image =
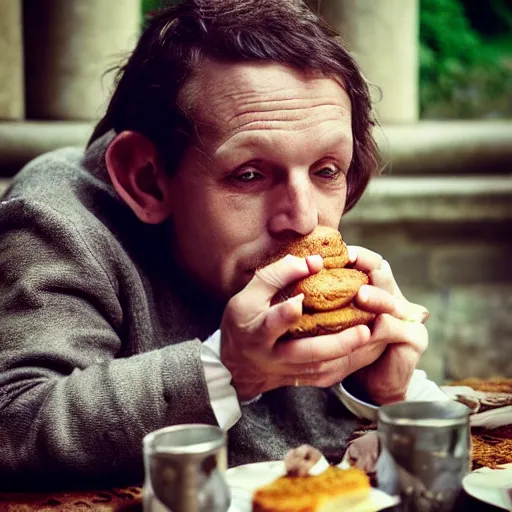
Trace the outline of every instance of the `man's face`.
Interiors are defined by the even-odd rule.
[[[183,94],[190,99],[192,114],[197,126],[199,143],[188,149],[170,184],[174,233],[174,248],[181,265],[219,299],[226,300],[244,287],[257,269],[286,242],[311,232],[318,225],[337,228],[343,212],[346,198],[346,175],[352,159],[352,136],[350,100],[340,84],[332,79],[304,75],[289,68],[275,64],[259,64],[251,63],[229,64],[208,61]]]

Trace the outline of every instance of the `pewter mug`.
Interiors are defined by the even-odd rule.
[[[226,448],[226,436],[223,430],[216,426],[197,424],[186,424],[163,428],[146,435],[143,441],[145,477],[143,492],[143,507],[145,512],[227,512],[230,502],[230,492],[223,475],[227,465]]]
[[[377,479],[379,488],[388,494],[400,495],[401,501],[398,509],[405,512],[432,512],[451,511],[462,489],[462,479],[470,470],[470,443],[469,408],[455,401],[438,401],[436,402],[400,402],[380,407],[378,414],[378,432],[381,449],[381,454],[377,463]]]

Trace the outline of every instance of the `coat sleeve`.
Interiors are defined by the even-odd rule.
[[[12,488],[22,479],[40,487],[73,485],[86,479],[88,485],[141,481],[143,473],[142,458],[142,437],[149,432],[171,424],[196,422],[215,424],[200,358],[201,344],[197,339],[175,344],[158,343],[162,348],[127,357],[119,357],[130,334],[115,281],[106,271],[97,256],[92,253],[76,228],[51,208],[18,200],[0,203],[0,470],[2,485]]]

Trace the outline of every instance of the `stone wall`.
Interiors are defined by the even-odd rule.
[[[430,345],[421,362],[421,367],[438,383],[466,377],[512,376],[512,180],[509,174],[502,176],[409,178],[383,177],[374,181],[358,206],[342,220],[341,231],[347,244],[364,246],[381,254],[390,262],[397,281],[407,299],[425,305],[431,314],[428,324]]]

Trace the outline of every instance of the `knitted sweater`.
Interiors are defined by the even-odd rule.
[[[155,429],[178,423],[217,423],[210,404],[200,355],[202,342],[218,328],[223,308],[209,302],[184,277],[173,261],[165,227],[141,223],[113,190],[103,159],[111,134],[96,141],[89,149],[67,148],[48,153],[31,162],[18,174],[0,206],[0,486],[14,490],[23,479],[25,488],[138,483],[143,478],[142,437]],[[289,448],[307,442],[326,452],[341,452],[357,421],[330,389],[306,388],[281,388],[264,394],[258,402],[242,407],[242,418],[228,432],[229,465],[282,458]]]

